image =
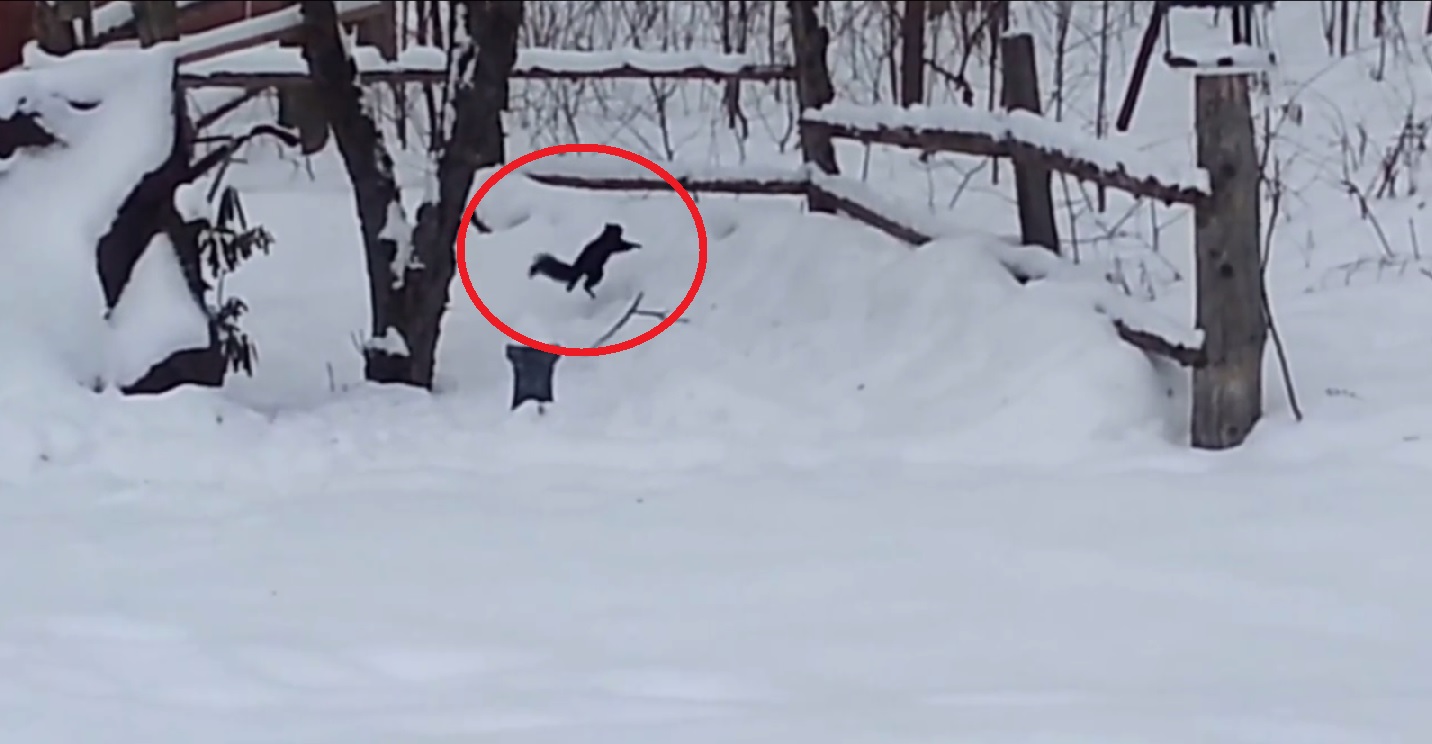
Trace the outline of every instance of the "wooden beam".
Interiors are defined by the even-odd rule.
[[[807,182],[794,179],[784,181],[754,178],[706,177],[689,177],[677,176],[678,181],[688,192],[733,195],[775,195],[802,196],[807,193]],[[532,180],[543,185],[598,191],[663,191],[672,188],[666,181],[654,175],[604,176],[539,171],[525,175]]]
[[[933,240],[934,236],[928,235],[891,217],[882,214],[874,208],[860,203],[843,194],[828,190],[812,182],[808,187],[812,193],[818,194],[823,202],[834,207],[837,212],[864,224],[912,246],[917,247]]]
[[[743,80],[768,82],[789,79],[795,73],[788,67],[769,65],[753,65],[730,72],[699,67],[664,70],[645,70],[630,65],[596,70],[565,70],[536,67],[514,70],[511,78],[529,80],[658,79],[712,80],[717,81]],[[257,72],[253,73],[223,72],[208,74],[180,73],[180,85],[185,88],[223,87],[246,89],[289,87],[308,84],[307,73]],[[365,84],[438,84],[448,79],[445,71],[420,68],[394,68],[360,71],[361,81]]]
[[[806,122],[810,125],[826,128],[832,136],[870,144],[881,144],[915,150],[947,152],[986,157],[1021,157],[1039,162],[1049,169],[1065,173],[1085,181],[1121,190],[1136,196],[1158,200],[1168,204],[1198,205],[1206,196],[1201,190],[1192,187],[1166,185],[1152,178],[1135,176],[1123,170],[1109,170],[1096,163],[1059,151],[1012,139],[997,138],[985,133],[916,129],[909,127],[895,127],[870,129],[820,122]]]

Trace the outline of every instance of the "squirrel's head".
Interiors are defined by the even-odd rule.
[[[606,223],[603,232],[603,237],[612,238],[620,238],[622,235],[622,227],[615,223]]]

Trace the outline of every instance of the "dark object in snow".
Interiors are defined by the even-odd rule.
[[[541,404],[554,402],[553,381],[555,365],[561,356],[543,350],[510,343],[506,348],[506,357],[512,365],[514,376],[512,410],[516,410],[523,403],[530,400],[538,403],[541,411]]]
[[[573,263],[569,264],[546,253],[539,254],[530,267],[529,278],[541,275],[560,283],[565,283],[567,291],[571,293],[578,281],[584,278],[583,289],[595,299],[593,289],[603,280],[605,264],[613,254],[640,248],[640,244],[623,239],[621,226],[613,223],[607,223],[602,233],[595,239],[587,244]]]
[[[21,148],[42,148],[57,144],[57,138],[40,123],[38,116],[31,113],[17,113],[7,118],[0,118],[0,158],[8,158]]]

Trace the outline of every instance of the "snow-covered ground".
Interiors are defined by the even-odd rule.
[[[1432,225],[1417,194],[1377,200],[1367,220],[1339,182],[1369,183],[1406,117],[1423,118],[1432,75],[1415,50],[1377,86],[1367,80],[1377,52],[1331,67],[1320,49],[1281,46],[1278,90],[1301,105],[1302,119],[1278,132],[1287,189],[1273,246],[1272,297],[1306,419],[1294,423],[1270,352],[1267,417],[1244,448],[1215,455],[1187,450],[1183,377],[1122,344],[1083,286],[1015,283],[996,258],[997,238],[1013,228],[1009,177],[961,179],[968,160],[922,167],[908,155],[871,152],[868,177],[885,195],[943,207],[957,183],[967,190],[949,217],[971,228],[914,252],[839,218],[803,214],[796,199],[701,199],[711,249],[704,286],[683,322],[648,344],[613,356],[560,360],[554,407],[511,413],[506,341],[454,287],[435,396],[362,385],[357,347],[366,328],[365,289],[352,206],[332,151],[314,159],[313,177],[258,154],[234,172],[250,216],[275,233],[275,254],[253,260],[227,285],[253,306],[245,324],[259,345],[258,372],[223,389],[130,400],[87,389],[113,349],[74,257],[105,225],[64,216],[81,204],[119,199],[92,163],[57,153],[0,171],[0,453],[0,738],[22,742],[516,742],[1191,744],[1393,744],[1432,735],[1432,597],[1426,480],[1432,467],[1432,360],[1426,328],[1432,293],[1416,235]],[[676,304],[694,273],[695,230],[675,196],[593,194],[544,187],[512,177],[483,202],[492,235],[469,235],[470,271],[485,301],[518,330],[581,346],[638,290],[656,310]],[[1106,215],[1078,211],[1076,235],[1089,274],[1118,276],[1136,302],[1179,324],[1189,319],[1188,215],[1113,199]],[[595,302],[524,274],[534,252],[571,255],[607,221],[620,222],[644,250],[614,258]],[[1131,135],[1176,160],[1188,152],[1188,80],[1156,68]],[[1317,17],[1295,8],[1279,22],[1283,37]],[[753,142],[754,160],[779,165],[774,144]],[[840,152],[859,175],[862,151]],[[691,153],[720,149],[692,137]]]

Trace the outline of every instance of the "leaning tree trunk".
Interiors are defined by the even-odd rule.
[[[352,182],[368,268],[373,339],[365,346],[365,378],[372,382],[405,384],[432,389],[440,328],[455,270],[455,241],[476,170],[503,162],[505,155],[501,114],[508,100],[508,81],[517,58],[517,36],[523,13],[521,0],[481,0],[453,4],[464,11],[464,21],[473,46],[462,55],[460,81],[455,94],[453,125],[441,147],[438,168],[438,195],[418,209],[416,227],[410,230],[405,223],[391,156],[376,123],[363,105],[356,70],[341,41],[333,2],[303,2],[303,51],[317,96],[323,101],[333,135]]]
[[[98,242],[96,252],[97,270],[108,313],[114,311],[127,287],[137,264],[156,236],[163,234],[168,237],[195,305],[208,314],[204,299],[206,288],[201,271],[199,237],[195,226],[186,223],[176,210],[174,196],[178,187],[197,176],[185,120],[183,100],[176,88],[173,103],[173,133],[168,156],[158,168],[144,177],[127,196],[120,206],[114,221]],[[215,387],[222,385],[229,365],[221,346],[217,324],[209,323],[209,344],[203,347],[181,350],[156,363],[142,378],[123,387],[126,394],[163,393],[185,384]]]
[[[819,2],[811,0],[788,0],[787,5],[793,49],[798,104],[803,111],[822,107],[834,100],[834,91],[830,75],[827,57],[830,38],[828,32],[820,22],[818,14]],[[827,128],[802,126],[800,130],[800,144],[804,161],[827,174],[836,175],[839,171],[833,144]],[[836,207],[818,190],[813,190],[809,199],[809,210],[816,212],[835,213]]]

